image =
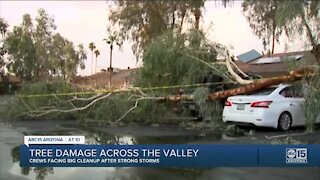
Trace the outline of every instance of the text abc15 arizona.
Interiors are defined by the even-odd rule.
[[[307,152],[307,148],[286,148],[286,163],[307,163],[307,156],[308,158]]]

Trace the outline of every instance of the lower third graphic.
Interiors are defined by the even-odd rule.
[[[307,148],[286,148],[286,163],[307,163]]]

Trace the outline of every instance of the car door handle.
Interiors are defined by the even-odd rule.
[[[291,103],[290,102],[290,106],[295,106],[295,104]]]

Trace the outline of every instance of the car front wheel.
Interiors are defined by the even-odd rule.
[[[292,118],[290,114],[287,112],[283,112],[280,116],[278,122],[278,129],[282,131],[288,131],[291,127],[292,122]]]

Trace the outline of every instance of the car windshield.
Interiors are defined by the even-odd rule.
[[[253,93],[247,95],[268,95],[272,93],[277,87],[270,87],[268,88],[267,88],[257,91]]]

